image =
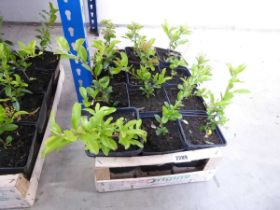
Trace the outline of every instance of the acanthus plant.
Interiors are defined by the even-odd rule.
[[[19,120],[21,115],[28,114],[27,112],[23,111],[16,111],[13,107],[5,106],[4,106],[0,104],[0,144],[5,148],[10,147],[12,143],[13,139],[13,138],[9,133],[14,131],[18,129],[18,125],[15,122]]]
[[[232,100],[236,94],[241,94],[248,93],[250,92],[246,89],[235,89],[235,84],[241,82],[239,78],[238,78],[240,73],[241,73],[246,69],[245,65],[240,65],[236,67],[231,66],[233,65],[228,65],[230,76],[227,87],[224,93],[221,93],[219,98],[215,98],[214,94],[211,91],[207,91],[207,93],[203,95],[208,99],[207,108],[207,121],[206,125],[202,126],[202,128],[205,132],[206,133],[205,137],[207,137],[211,135],[218,125],[224,125],[228,120],[226,116],[225,115],[225,110],[228,105],[232,102]]]
[[[59,151],[64,147],[78,140],[82,141],[85,145],[85,149],[96,155],[101,152],[108,157],[109,151],[114,151],[119,148],[118,144],[123,146],[125,150],[129,149],[133,145],[142,148],[141,139],[146,140],[147,135],[146,131],[142,130],[141,127],[142,122],[141,119],[125,122],[124,118],[122,117],[113,122],[113,117],[109,116],[117,110],[112,107],[101,106],[98,102],[94,109],[88,108],[84,109],[90,114],[91,117],[81,116],[82,108],[81,104],[75,103],[72,110],[72,128],[63,131],[55,121],[53,114],[51,117],[51,137],[48,138],[44,146],[42,154],[45,156],[54,151]]]

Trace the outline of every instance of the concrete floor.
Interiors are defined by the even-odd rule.
[[[250,94],[236,97],[233,103],[227,111],[230,120],[223,130],[225,136],[228,141],[224,158],[214,179],[206,183],[196,183],[166,187],[130,191],[106,193],[95,193],[94,181],[93,160],[85,155],[82,144],[73,144],[59,153],[50,155],[46,160],[40,181],[37,196],[37,200],[32,210],[38,209],[43,210],[58,209],[75,210],[79,209],[118,210],[158,209],[163,210],[168,209],[229,210],[235,209],[258,210],[268,210],[279,209],[280,201],[280,166],[279,162],[280,156],[280,93],[280,33],[276,31],[245,31],[195,28],[190,39],[190,43],[186,49],[182,49],[187,60],[191,63],[198,53],[204,53],[210,59],[214,74],[214,80],[207,85],[215,90],[222,90],[228,77],[225,62],[234,64],[245,63],[248,67],[243,76],[244,84],[241,85],[251,90]],[[65,60],[66,79],[57,115],[57,121],[66,129],[70,124],[71,106],[76,100],[69,64]],[[6,37],[12,40],[19,39],[25,41],[30,40],[33,36],[34,27],[28,26],[4,26],[4,32]],[[147,35],[157,37],[157,45],[163,47],[167,44],[163,34],[159,28],[149,28],[144,31]],[[54,29],[54,35],[61,35],[61,28]],[[124,28],[118,28],[119,36],[124,33]]]

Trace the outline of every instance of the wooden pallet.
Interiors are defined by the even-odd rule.
[[[30,180],[26,179],[23,174],[4,175],[0,175],[0,209],[13,208],[31,207],[34,203],[37,189],[39,180],[44,162],[44,158],[38,155]],[[52,111],[55,115],[56,113],[60,98],[62,92],[65,75],[62,65],[60,65],[60,74],[59,78],[56,92],[54,98],[52,107]],[[44,135],[42,146],[50,134],[50,123],[49,121]],[[39,153],[41,153],[42,148],[41,146]]]
[[[215,174],[216,168],[222,156],[222,148],[208,148],[204,149],[181,152],[170,154],[149,156],[127,157],[124,158],[120,157],[99,157],[95,158],[95,178],[96,190],[99,192],[103,192],[134,189],[153,187],[172,185],[192,182],[207,181],[211,179]],[[203,159],[203,165],[198,168],[182,168],[182,170],[162,171],[152,171],[149,173],[138,173],[136,168],[136,173],[130,174],[129,173],[118,176],[114,175],[110,170],[110,168],[118,168],[162,165],[170,163],[189,163]]]

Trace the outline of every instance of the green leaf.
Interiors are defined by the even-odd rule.
[[[68,52],[70,51],[70,49],[69,45],[67,41],[64,37],[61,36],[56,39],[56,40],[59,47],[64,50]]]
[[[81,105],[80,103],[76,103],[73,105],[72,112],[72,126],[75,130],[76,129],[79,127],[81,116]]]
[[[60,127],[55,121],[55,117],[53,112],[51,112],[50,121],[51,129],[51,133],[55,135],[58,135],[62,133],[62,131]]]
[[[86,149],[88,149],[91,153],[96,154],[100,153],[99,152],[99,145],[91,134],[84,134],[80,136],[80,139],[85,143],[86,147]]]

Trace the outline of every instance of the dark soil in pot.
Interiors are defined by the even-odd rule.
[[[52,73],[50,71],[49,73],[45,72],[38,71],[34,70],[29,70],[25,73],[31,78],[35,78],[33,79],[28,81],[27,79],[26,82],[28,82],[29,86],[28,85],[28,90],[29,90],[34,93],[41,93],[47,90],[49,84],[52,77]]]
[[[203,102],[203,99],[199,97],[195,96],[191,97],[186,100],[183,100],[183,104],[184,106],[180,109],[183,110],[206,110],[206,108]],[[178,91],[178,88],[175,86],[168,86],[170,87],[165,87],[166,92],[169,100],[171,104],[174,104],[176,100]]]
[[[41,55],[30,59],[30,61],[32,64],[30,68],[30,69],[34,68],[43,69],[56,69],[57,66],[59,62],[59,55],[55,55],[54,53],[49,51],[46,51]]]
[[[13,137],[12,146],[5,148],[4,148],[3,144],[0,144],[0,168],[25,167],[29,155],[29,151],[32,143],[33,136],[35,131],[35,128],[31,126],[22,126],[20,125],[16,131],[9,133]],[[5,139],[7,135],[1,135],[2,138]]]
[[[134,51],[133,47],[126,47],[125,49],[128,59],[129,63],[132,64],[140,64],[140,59],[136,54]]]
[[[155,152],[168,152],[172,151],[181,150],[182,149],[182,145],[181,138],[179,131],[178,132],[177,122],[167,122],[166,126],[169,132],[167,135],[163,136],[157,136],[156,134],[156,130],[150,126],[155,125],[157,125],[156,119],[152,118],[143,118],[142,128],[147,131],[148,134],[147,141],[144,146],[144,151],[143,149],[144,154],[146,152],[150,153]]]
[[[90,107],[94,108],[96,104],[97,103],[98,103],[102,106],[122,107],[127,107],[129,106],[129,102],[127,88],[125,83],[120,83],[112,86],[112,91],[113,91],[110,95],[110,101],[109,103],[102,101],[95,101],[95,103]]]
[[[112,101],[111,104],[115,107],[128,107],[129,105],[128,100],[128,93],[127,88],[125,83],[121,83],[123,84],[116,84],[112,86],[113,93],[112,91],[110,101]]]
[[[120,83],[126,83],[126,76],[125,72],[120,72],[120,73],[116,75],[112,75],[114,76],[112,77],[110,82],[112,85]]]
[[[27,94],[26,96],[21,99],[19,103],[20,103],[21,110],[28,111],[26,112],[31,113],[33,114],[22,115],[21,118],[22,121],[26,121],[35,122],[37,121],[41,106],[42,106],[44,95],[42,94]]]
[[[134,119],[138,119],[138,117],[135,109],[135,112],[131,110],[132,111],[129,111],[125,112],[121,110],[117,110],[117,111],[111,114],[112,115],[109,115],[113,117],[114,121],[122,117],[124,118],[125,122],[127,122]],[[128,109],[130,109],[129,107]]]
[[[144,95],[143,95],[141,90],[138,88],[134,88],[136,89],[130,89],[129,92],[130,104],[131,106],[139,108],[139,112],[159,111],[161,111],[162,107],[162,106],[167,99],[163,89],[161,89],[155,90],[155,96],[151,96],[148,98]]]
[[[203,126],[207,123],[207,117],[205,116],[184,116],[182,120],[181,121],[182,128],[187,141],[191,144],[196,145],[206,145],[217,144],[221,143],[219,139],[219,137],[214,131],[211,136],[206,137],[205,134],[205,132],[200,128]]]

